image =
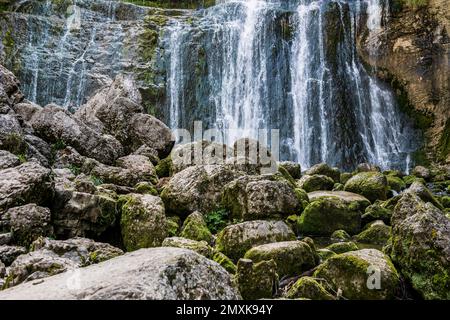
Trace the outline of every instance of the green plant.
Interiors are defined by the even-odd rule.
[[[18,154],[17,157],[18,157],[20,162],[23,163],[27,162],[27,158],[25,154],[21,153],[22,154]]]
[[[94,184],[96,186],[100,185],[104,183],[102,179],[94,175],[91,175],[90,178],[91,180]]]
[[[218,233],[220,231],[224,228],[226,227],[228,219],[229,213],[226,209],[218,209],[207,214],[204,218],[209,230],[214,234]]]
[[[76,176],[78,176],[81,172],[81,168],[78,166],[72,164],[69,166],[69,170]]]
[[[63,140],[59,140],[57,141],[52,145],[52,149],[54,153],[59,150],[65,149],[66,147],[66,145],[64,141]]]

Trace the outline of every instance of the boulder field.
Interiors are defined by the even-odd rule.
[[[354,172],[343,172],[324,163],[318,164],[305,171],[297,163],[269,161],[268,167],[252,164],[246,155],[237,154],[235,147],[206,141],[198,141],[176,146],[171,130],[161,121],[146,113],[136,88],[119,75],[111,85],[101,89],[74,114],[57,105],[39,106],[24,99],[17,78],[0,66],[0,91],[3,95],[0,105],[0,299],[325,299],[450,299],[450,167],[436,165],[414,168],[409,175],[396,171],[382,171],[372,164],[361,164]],[[195,152],[208,153],[221,150],[223,158],[203,157],[201,162],[193,161]],[[243,138],[244,151],[255,145],[258,152],[266,152],[254,141]]]

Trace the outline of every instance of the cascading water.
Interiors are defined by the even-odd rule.
[[[393,94],[384,84],[369,75],[358,60],[355,43],[356,33],[364,16],[369,32],[377,32],[387,8],[382,0],[352,1],[327,1],[295,0],[287,1],[265,0],[220,0],[214,6],[199,13],[194,23],[177,24],[175,37],[173,25],[169,30],[165,46],[170,53],[169,66],[169,107],[172,126],[183,126],[189,128],[192,120],[202,120],[210,126],[225,129],[241,129],[238,134],[232,130],[224,130],[224,139],[228,144],[243,136],[257,138],[258,129],[280,129],[282,158],[297,161],[306,167],[323,161],[349,170],[362,161],[370,161],[384,168],[391,167],[405,169],[409,153],[417,147],[411,138],[415,133],[398,111]]]

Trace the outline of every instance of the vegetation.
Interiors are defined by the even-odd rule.
[[[227,210],[223,209],[219,209],[208,213],[205,217],[205,221],[207,225],[209,230],[214,234],[218,233],[219,232],[224,228],[226,227],[228,218],[229,217],[229,213]]]

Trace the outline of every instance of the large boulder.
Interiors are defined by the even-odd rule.
[[[121,144],[113,137],[109,135],[105,135],[91,128],[70,114],[67,110],[55,105],[48,105],[41,110],[35,113],[31,119],[30,124],[33,128],[36,134],[43,139],[51,143],[62,143],[72,146],[83,155],[97,160],[106,164],[111,164],[123,154],[123,149]]]
[[[221,204],[221,196],[224,186],[238,177],[245,174],[241,172],[233,170],[225,165],[197,165],[188,168],[174,175],[169,182],[164,188],[161,194],[161,198],[163,199],[167,212],[177,215],[184,216],[192,212],[197,211],[207,213],[219,208]]]
[[[0,65],[0,108],[2,104],[3,105],[11,106],[22,101],[24,97],[19,88],[20,83],[13,73],[4,67],[5,66]]]
[[[337,183],[340,182],[340,176],[341,174],[338,168],[333,168],[328,165],[325,163],[321,163],[313,166],[309,169],[306,171],[306,175],[322,175],[330,177],[333,181]]]
[[[390,237],[391,231],[391,227],[386,225],[382,220],[378,220],[370,223],[361,233],[355,236],[355,240],[361,243],[373,244],[380,245],[385,245]]]
[[[316,258],[314,250],[306,243],[301,241],[286,241],[284,242],[278,242],[266,244],[254,247],[247,251],[244,257],[245,259],[249,259],[256,263],[262,261],[267,261],[272,260],[276,262],[276,271],[280,278],[287,276],[292,276],[301,275],[302,273],[311,269],[316,265]]]
[[[14,242],[20,245],[27,247],[35,240],[41,236],[51,236],[53,233],[53,228],[51,224],[51,214],[49,209],[32,204],[28,204],[26,205],[9,209],[6,214],[9,220],[10,230],[11,230]]]
[[[346,182],[344,188],[345,191],[353,192],[364,196],[372,202],[376,200],[386,200],[387,196],[387,185],[388,187],[387,179],[382,173],[376,172],[362,172],[355,175]]]
[[[198,241],[205,241],[208,243],[212,242],[213,237],[201,213],[197,211],[188,216],[185,220],[181,228],[180,235],[182,237]]]
[[[290,299],[294,299],[298,298],[316,300],[335,300],[335,297],[329,293],[321,283],[319,283],[320,280],[310,277],[306,276],[301,278],[294,283],[289,289],[286,294],[286,297]]]
[[[271,221],[255,220],[228,226],[219,233],[216,242],[216,249],[235,261],[244,256],[247,251],[253,247],[264,244],[276,242],[295,240],[295,235],[288,225],[281,221]]]
[[[17,118],[14,114],[0,114],[0,149],[6,150],[11,152],[15,154],[22,154],[26,151],[26,147],[23,136],[23,131]]]
[[[101,263],[51,277],[40,283],[34,282],[24,284],[0,292],[0,299],[25,299],[40,300],[47,299],[70,300],[74,299],[93,300],[98,299],[119,300],[123,299],[182,300],[208,299],[215,300],[240,299],[239,293],[233,286],[229,273],[216,263],[190,250],[175,248],[153,248],[139,250]]]
[[[50,170],[35,162],[28,162],[16,167],[0,170],[0,211],[5,210],[11,207],[18,206],[28,203],[44,204],[52,197],[53,191],[52,192],[53,184]]]
[[[143,195],[139,194],[130,194],[121,197],[119,200],[122,205],[121,210],[122,214],[120,223],[123,241],[125,248],[129,251],[138,250],[136,249],[160,246],[168,234],[167,229],[164,205],[160,197],[147,194]]]
[[[303,208],[301,198],[291,184],[281,176],[275,175],[272,176],[267,175],[263,176],[243,176],[231,182],[224,187],[222,201],[224,208],[230,211],[233,218],[246,220],[269,219],[276,219],[300,213]]]
[[[411,185],[405,192],[415,194],[425,202],[429,202],[439,209],[443,210],[444,208],[441,203],[437,200],[431,192],[425,185],[418,181],[414,181]]]
[[[335,292],[341,289],[343,298],[361,300],[383,300],[395,298],[400,284],[399,276],[394,266],[388,257],[379,250],[371,249],[364,249],[336,255],[327,259],[314,273],[314,277],[325,279]]]
[[[355,196],[338,192],[315,194],[308,194],[313,199],[303,212],[298,221],[298,229],[300,233],[311,235],[319,235],[328,236],[337,230],[343,230],[350,234],[355,234],[359,232],[361,227],[361,216],[365,208],[368,204],[368,201],[360,197]]]
[[[298,180],[298,187],[305,190],[306,192],[310,192],[322,190],[332,190],[334,185],[334,183],[333,179],[327,176],[315,174],[316,175],[306,175],[302,176],[300,180]]]
[[[426,299],[450,299],[450,220],[438,209],[430,203],[426,203],[413,193],[405,193],[396,205],[392,218],[392,239],[390,249],[390,256],[402,273],[412,284],[413,288],[419,292]]]
[[[47,277],[80,267],[104,261],[123,254],[123,251],[108,244],[94,242],[93,240],[81,238],[76,238],[63,241],[44,238],[40,238],[33,243],[31,252],[19,256],[11,265],[8,272],[6,287],[11,287],[23,282],[30,281]]]
[[[247,259],[240,259],[237,264],[237,269],[235,277],[239,291],[244,299],[249,300],[254,300],[266,298],[272,298],[277,288],[279,278],[276,272],[276,263],[272,260],[255,263],[251,260]]]
[[[198,241],[185,238],[181,237],[170,237],[163,240],[162,247],[173,247],[187,249],[194,251],[208,258],[211,258],[213,254],[213,248],[205,241]]]
[[[298,163],[290,161],[283,161],[278,164],[279,168],[282,168],[287,171],[292,178],[295,179],[300,179],[301,177],[301,165]]]

